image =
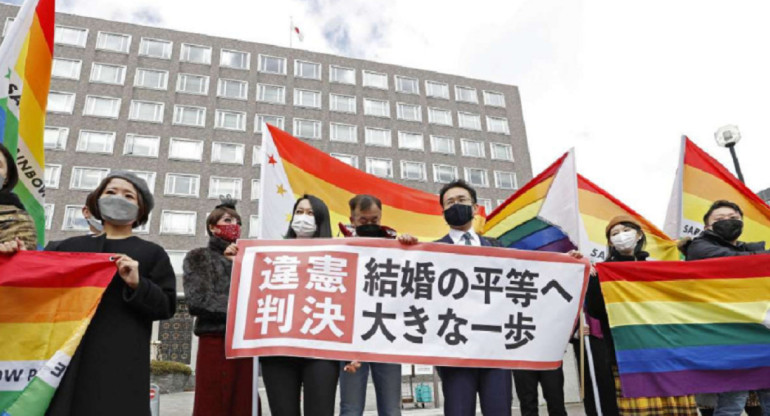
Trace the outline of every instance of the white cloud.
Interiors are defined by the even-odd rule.
[[[737,149],[750,188],[757,190],[770,186],[770,177],[764,173],[770,147],[770,56],[770,25],[766,24],[770,3],[761,1],[655,0],[640,3],[605,0],[487,0],[465,2],[393,0],[389,2],[364,2],[352,0],[218,1],[213,3],[196,1],[100,0],[98,8],[86,0],[69,0],[62,4],[62,11],[145,24],[150,10],[162,27],[287,46],[290,15],[305,34],[305,43],[294,45],[320,52],[343,53],[356,57],[513,84],[519,86],[535,175],[569,147],[576,147],[578,170],[656,223],[662,225],[678,158],[679,136],[685,133],[732,170],[728,152],[714,145],[713,132],[723,124],[736,123],[745,137]]]

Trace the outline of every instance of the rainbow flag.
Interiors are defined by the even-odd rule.
[[[261,196],[260,201],[261,239],[281,239],[287,233],[294,203],[297,198],[306,193],[314,195],[324,201],[330,210],[332,230],[336,230],[338,222],[349,223],[350,212],[348,202],[356,194],[370,194],[382,200],[382,224],[392,227],[400,233],[408,233],[422,240],[432,241],[440,238],[449,231],[443,216],[442,208],[436,195],[414,189],[368,174],[336,159],[316,148],[271,125],[266,125],[263,129],[261,176]]]
[[[568,251],[577,247],[578,228],[577,191],[574,153],[571,149],[510,197],[487,217],[483,235],[498,239],[503,246],[517,249],[562,252]]]
[[[670,396],[770,388],[770,255],[743,256],[688,262],[648,262],[604,263],[597,265],[615,346],[623,394],[628,397]]]
[[[45,160],[43,140],[47,102],[52,64],[54,38],[55,0],[26,0],[20,9],[18,14],[0,47],[0,70],[3,75],[0,79],[0,141],[9,149],[19,170],[19,182],[14,190],[35,222],[39,246],[45,243],[45,214],[44,210],[45,192],[44,178]]]
[[[636,219],[641,225],[647,239],[647,245],[645,250],[649,252],[651,259],[672,261],[680,259],[676,242],[669,237],[650,222],[632,209],[578,173],[578,195],[582,227],[581,228],[580,249],[583,254],[590,257],[592,261],[602,261],[606,259],[606,254],[607,241],[605,231],[607,225],[611,219],[619,215],[627,215]]]
[[[0,350],[0,416],[35,416],[44,414],[91,319],[95,312],[103,293],[115,274],[116,269],[108,254],[82,254],[24,251],[11,256],[0,256],[0,297],[2,304],[0,311],[0,339],[2,343]]]
[[[717,200],[729,200],[739,205],[744,213],[744,230],[741,236],[742,241],[770,241],[770,207],[716,160],[683,135],[680,162],[667,214],[665,229],[672,236],[683,237],[687,236],[694,237],[700,234],[704,226],[702,219],[712,203]]]

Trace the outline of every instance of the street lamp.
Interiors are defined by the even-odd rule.
[[[732,157],[737,175],[740,181],[745,183],[740,167],[734,147],[740,141],[741,137],[738,127],[734,125],[727,125],[722,127],[715,132],[715,138],[718,145],[729,149]]]

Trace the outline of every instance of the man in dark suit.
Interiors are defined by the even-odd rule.
[[[443,383],[444,405],[444,415],[449,416],[471,416],[476,414],[476,396],[479,395],[482,413],[487,416],[510,416],[512,403],[512,371],[501,369],[445,367],[439,367],[438,371]],[[463,180],[457,180],[446,185],[442,188],[439,195],[445,219],[450,228],[449,234],[436,242],[451,244],[479,246],[498,246],[492,241],[478,235],[473,229],[473,219],[478,211],[476,191]]]

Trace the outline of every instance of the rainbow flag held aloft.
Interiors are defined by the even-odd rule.
[[[579,224],[577,206],[577,191],[574,152],[571,150],[563,155],[547,168],[510,197],[487,217],[483,235],[498,239],[503,246],[517,249],[562,252],[577,248]]]
[[[264,239],[282,239],[288,229],[293,206],[297,198],[306,193],[316,196],[325,202],[330,211],[333,235],[339,222],[349,223],[349,211],[348,201],[357,194],[368,194],[378,197],[382,202],[382,224],[392,227],[400,233],[408,233],[424,241],[440,239],[448,230],[437,195],[406,187],[366,173],[347,164],[271,125],[264,125],[262,146],[260,214],[260,237]]]
[[[748,188],[727,169],[688,138],[683,135],[680,164],[678,169],[664,228],[668,234],[678,237],[695,237],[704,229],[703,216],[715,200],[729,200],[739,205],[744,213],[744,228],[740,239],[747,242],[764,241],[770,242],[770,208],[764,201]]]
[[[83,254],[24,251],[11,256],[0,256],[0,297],[2,304],[0,311],[0,338],[2,345],[0,349],[0,416],[35,416],[44,414],[95,312],[104,291],[116,272],[115,264],[109,260],[109,254]]]
[[[582,227],[580,247],[581,252],[593,261],[604,261],[607,255],[606,251],[607,241],[605,233],[606,227],[610,220],[619,215],[627,215],[636,219],[641,225],[647,239],[647,244],[645,250],[649,252],[651,259],[672,261],[679,260],[679,255],[676,242],[669,237],[650,222],[632,209],[578,173],[578,195]]]
[[[19,181],[14,190],[35,222],[39,246],[45,243],[45,214],[44,210],[45,194],[44,174],[45,164],[43,137],[52,63],[54,39],[55,0],[26,0],[0,46],[0,138],[0,142],[6,146],[15,160],[19,173]]]
[[[672,396],[770,388],[770,255],[719,258],[692,262],[646,262],[602,263],[597,265],[615,346],[623,394],[628,397]]]

